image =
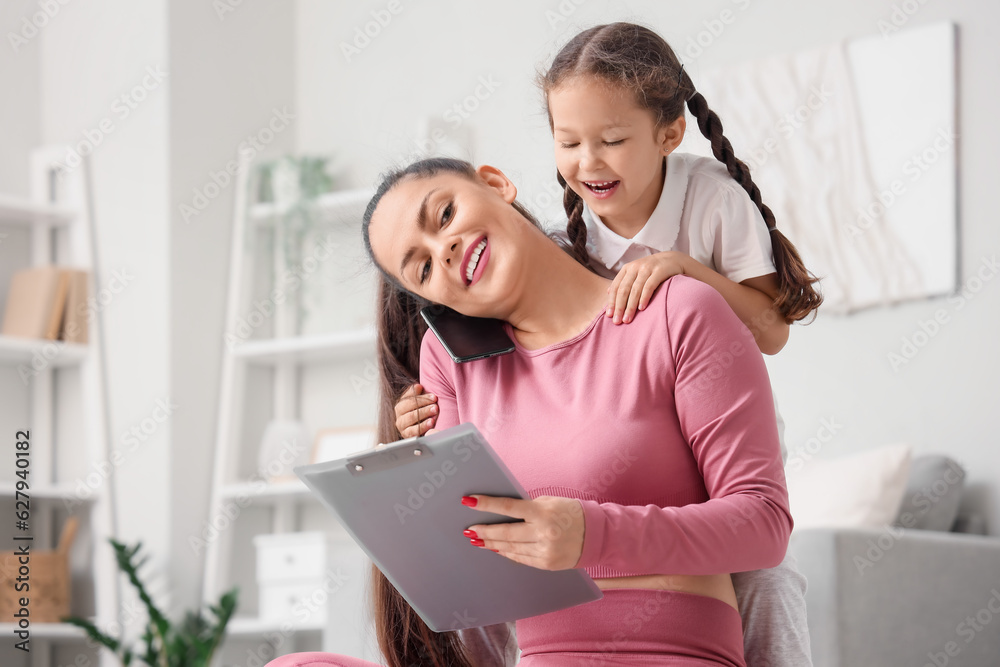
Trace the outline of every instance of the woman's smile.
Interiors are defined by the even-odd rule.
[[[463,260],[463,273],[466,285],[470,286],[479,280],[484,270],[489,258],[489,245],[487,237],[484,235],[476,244],[469,247]]]

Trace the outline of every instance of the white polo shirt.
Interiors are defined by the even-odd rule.
[[[668,155],[664,185],[656,207],[647,222],[632,239],[624,238],[611,230],[584,204],[583,218],[588,231],[587,248],[597,273],[612,279],[627,262],[668,250],[684,252],[699,262],[735,282],[776,272],[769,232],[759,210],[742,186],[731,177],[723,163],[713,158],[673,152]],[[772,388],[782,461],[787,460],[783,420]],[[569,244],[564,224],[550,233]]]
[[[605,277],[613,278],[626,262],[668,250],[683,252],[736,283],[775,272],[770,235],[760,212],[747,193],[729,174],[724,164],[713,158],[673,152],[668,155],[665,179],[658,203],[647,222],[633,238],[624,238],[611,230],[584,204],[583,218],[588,230],[588,253],[596,260],[595,267]],[[566,238],[564,229],[560,236]]]

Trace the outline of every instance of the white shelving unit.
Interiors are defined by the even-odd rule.
[[[300,480],[264,483],[259,479],[239,479],[240,461],[255,460],[259,444],[242,437],[248,368],[263,368],[273,373],[273,419],[300,419],[297,394],[302,372],[313,365],[342,363],[375,358],[375,332],[373,326],[317,335],[299,335],[295,330],[297,301],[292,298],[276,306],[273,316],[273,337],[262,339],[253,338],[224,346],[211,500],[210,516],[216,516],[240,497],[270,512],[270,533],[297,532],[303,506],[320,504]],[[227,297],[226,332],[235,331],[240,314],[248,309],[257,235],[262,232],[273,233],[273,275],[282,276],[288,268],[283,251],[285,233],[279,217],[289,209],[275,204],[247,205],[251,169],[244,163],[236,189]],[[253,554],[233,555],[234,528],[219,531],[217,538],[207,544],[203,600],[214,603],[220,594],[235,585],[230,576],[234,557],[244,559]],[[372,193],[366,189],[327,193],[316,200],[313,210],[320,221],[343,225],[345,221],[358,222]],[[275,635],[289,633],[287,624],[265,620],[238,611],[227,628],[227,637],[265,642]],[[296,639],[306,636],[323,640],[325,632],[337,623],[337,614],[324,624],[308,618],[291,626],[291,643],[283,643],[278,650],[282,655],[296,650]],[[331,515],[329,525],[341,544],[362,554]],[[351,609],[351,617],[359,611]]]
[[[87,513],[93,546],[91,558],[95,614],[82,614],[73,602],[71,614],[88,617],[107,632],[118,619],[119,600],[117,568],[108,538],[113,535],[112,508],[108,483],[79,498],[74,482],[59,465],[60,450],[84,450],[86,463],[108,459],[107,398],[102,359],[100,319],[89,317],[88,344],[0,336],[0,364],[23,376],[31,407],[29,421],[5,434],[10,439],[15,429],[30,429],[30,532],[34,537],[32,549],[54,548],[56,510],[73,506],[75,513]],[[96,248],[86,185],[87,165],[85,161],[74,173],[60,174],[58,160],[66,154],[65,147],[38,148],[32,155],[32,195],[29,200],[0,194],[0,231],[26,230],[30,238],[30,267],[56,263],[89,269],[89,295],[98,294],[95,273]],[[34,667],[52,667],[54,643],[81,643],[86,639],[84,631],[67,623],[30,623],[30,664]],[[79,394],[82,431],[60,431],[61,442],[55,441],[60,410],[56,397],[61,371],[80,372]],[[0,498],[13,509],[16,487],[12,481],[0,482]],[[97,650],[99,667],[111,667],[118,663],[104,648]],[[0,635],[14,637],[14,623],[0,623]]]

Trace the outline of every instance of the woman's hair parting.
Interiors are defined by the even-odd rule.
[[[396,279],[375,261],[370,241],[369,230],[372,216],[383,196],[402,180],[409,178],[428,178],[441,173],[455,173],[473,181],[479,177],[469,162],[450,158],[428,158],[391,172],[382,179],[364,213],[362,223],[363,241],[369,257],[379,272],[377,291],[377,359],[379,374],[377,433],[378,442],[388,443],[402,438],[395,425],[395,406],[404,391],[419,378],[419,355],[422,338],[428,327],[418,313],[421,308],[432,304],[403,288]],[[389,667],[474,667],[475,663],[457,631],[437,633],[429,628],[378,568],[373,565],[371,572],[375,627],[379,645]],[[512,206],[536,227],[541,227],[532,215],[515,201]],[[497,655],[502,655],[501,648],[496,647]]]
[[[685,104],[696,119],[703,135],[710,141],[714,156],[725,164],[729,173],[747,192],[760,211],[770,233],[774,260],[778,275],[779,293],[774,304],[788,323],[800,320],[819,307],[824,298],[811,286],[819,280],[806,269],[795,247],[776,227],[773,213],[762,201],[758,186],[753,182],[748,166],[736,157],[718,116],[708,106],[704,97],[699,93],[670,46],[655,32],[643,26],[620,22],[594,27],[577,34],[558,53],[548,71],[539,75],[539,83],[547,99],[550,92],[575,76],[584,75],[594,76],[633,93],[639,106],[653,112],[657,125],[671,123],[683,114]],[[567,232],[576,257],[586,254],[587,232],[582,215],[584,202],[557,171],[558,181],[564,189],[564,207],[568,217]],[[553,119],[549,110],[550,128]]]

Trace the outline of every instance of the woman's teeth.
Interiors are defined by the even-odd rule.
[[[473,251],[472,255],[466,269],[466,281],[467,283],[471,281],[474,272],[477,266],[481,254],[486,245],[487,240],[484,238]]]
[[[585,185],[592,190],[598,193],[603,193],[608,191],[620,182],[616,180],[617,181],[588,182],[584,182]]]

